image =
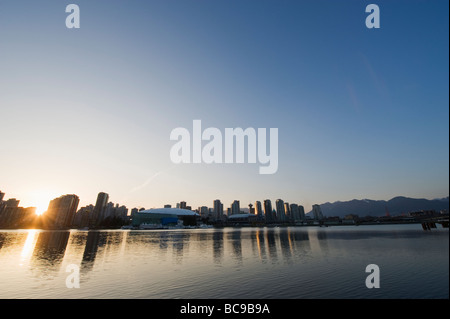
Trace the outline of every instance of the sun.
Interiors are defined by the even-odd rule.
[[[42,204],[36,205],[36,215],[40,216],[41,215],[46,212],[46,211],[48,208],[48,202],[45,206],[45,204]]]
[[[51,191],[43,190],[36,190],[38,191],[33,191],[31,195],[30,202],[32,202],[32,206],[37,208],[36,209],[36,215],[41,215],[47,211],[50,200],[51,200],[57,197],[55,192]]]

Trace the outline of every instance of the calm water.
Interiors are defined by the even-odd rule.
[[[0,298],[193,298],[255,298],[259,299],[292,298],[449,298],[449,231],[440,227],[426,232],[418,225],[388,225],[384,226],[360,226],[268,228],[234,228],[197,230],[101,231],[56,231],[24,230],[0,231]],[[368,289],[364,283],[369,274],[364,271],[368,264],[377,264],[380,269],[380,289]],[[66,278],[71,274],[65,270],[69,264],[76,264],[80,270],[80,288],[66,288]]]

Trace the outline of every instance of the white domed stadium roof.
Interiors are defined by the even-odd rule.
[[[158,214],[173,214],[179,216],[198,216],[200,215],[191,210],[176,208],[154,208],[152,209],[151,209],[139,211],[139,213]]]

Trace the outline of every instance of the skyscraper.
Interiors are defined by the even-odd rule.
[[[0,191],[0,217],[1,219],[1,214],[4,206],[4,202],[3,200],[5,193],[4,193]]]
[[[264,219],[263,218],[263,212],[262,208],[261,203],[260,201],[256,201],[255,204],[255,214],[257,215],[257,219],[260,220]]]
[[[291,213],[290,206],[288,202],[285,202],[284,205],[285,214],[286,218],[286,221],[293,221],[293,219],[291,215]]]
[[[290,204],[290,211],[291,219],[295,222],[299,222],[301,220],[300,217],[300,213],[299,208],[297,204]]]
[[[214,200],[214,218],[217,220],[223,220],[223,205],[219,199],[215,199],[217,200]]]
[[[48,208],[44,216],[45,220],[45,224],[50,228],[71,228],[79,202],[79,196],[72,194],[70,195],[64,195],[54,199],[50,201]]]
[[[201,217],[204,218],[208,218],[209,212],[209,210],[207,206],[202,206],[200,207],[199,208],[199,212]]]
[[[315,204],[315,205],[311,206],[313,207],[313,211],[314,219],[317,220],[322,220],[323,218],[323,216],[320,205]]]
[[[284,202],[283,200],[279,199],[277,199],[276,202],[276,208],[277,216],[277,220],[282,222],[286,221],[285,209]]]
[[[234,201],[231,206],[231,213],[232,215],[239,214],[240,214],[240,202],[238,200],[234,200]]]
[[[264,199],[264,209],[265,221],[268,222],[272,222],[274,221],[274,217],[272,213],[272,206],[271,201],[270,199],[266,199],[265,201]]]
[[[101,192],[100,192],[97,197],[96,206],[95,204],[94,210],[92,214],[92,218],[90,218],[90,226],[96,226],[103,220],[106,207],[109,199],[109,195],[107,193]]]
[[[306,219],[304,208],[302,205],[299,205],[298,207],[300,216],[300,220],[303,221]]]

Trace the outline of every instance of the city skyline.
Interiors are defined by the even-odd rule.
[[[307,216],[303,205],[296,203],[289,203],[280,198],[275,200],[273,207],[271,199],[264,199],[264,211],[260,200],[248,204],[248,208],[241,208],[240,200],[234,200],[224,212],[224,205],[219,198],[207,206],[191,207],[187,201],[176,202],[176,208],[170,204],[166,204],[162,207],[135,207],[130,209],[123,205],[110,201],[109,194],[99,191],[95,204],[79,207],[80,198],[75,194],[65,194],[51,200],[48,205],[48,209],[43,214],[38,214],[35,207],[19,207],[20,199],[12,198],[5,200],[5,193],[0,190],[0,228],[15,229],[111,229],[153,229],[157,227],[202,227],[248,225],[246,226],[282,225],[287,226],[336,225],[372,222],[381,216],[379,211],[380,205],[360,207],[355,215],[355,202],[352,207],[348,206],[344,214],[327,206],[327,214],[323,214],[321,205],[315,203],[312,207],[311,214]],[[442,218],[448,215],[448,198],[424,203],[419,199],[404,199],[397,197],[392,204],[395,213],[392,217],[388,208],[391,204],[382,204],[385,210],[381,222],[406,223],[417,222],[422,219],[437,217]]]
[[[130,2],[78,1],[82,23],[80,29],[66,29],[65,4],[50,0],[28,3],[24,11],[21,1],[2,1],[0,17],[0,106],[2,145],[0,164],[1,189],[10,198],[18,198],[23,207],[36,207],[38,213],[47,209],[50,201],[64,194],[78,194],[81,207],[95,203],[99,192],[107,193],[113,202],[130,207],[159,207],[185,200],[194,208],[212,205],[217,198],[224,202],[224,212],[235,199],[243,207],[261,201],[281,199],[286,203],[301,203],[308,212],[314,204],[365,198],[388,200],[396,196],[430,199],[448,197],[449,191],[448,1],[377,1],[381,14],[381,29],[368,29],[365,24],[367,4],[354,1],[288,1],[281,4],[275,1],[249,2],[148,1],[132,6]],[[194,120],[201,120],[203,128],[278,128],[278,171],[272,175],[259,175],[256,164],[174,164],[170,158],[170,132],[177,127],[190,128]]]

